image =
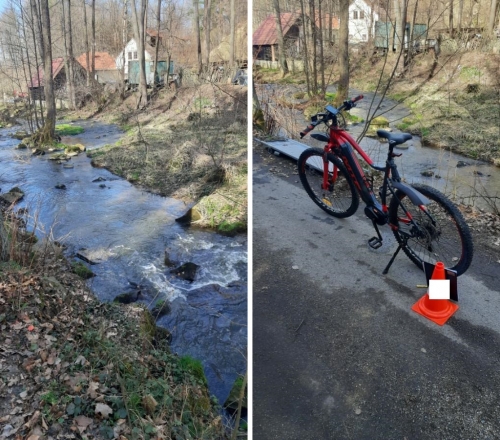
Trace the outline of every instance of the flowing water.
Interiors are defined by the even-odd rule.
[[[8,135],[16,129],[0,129],[0,187],[4,193],[16,185],[25,192],[25,197],[15,208],[28,208],[32,216],[36,213],[41,230],[40,235],[46,234],[65,245],[67,255],[73,259],[78,252],[96,264],[89,266],[96,275],[88,284],[101,301],[112,301],[119,293],[140,293],[139,300],[149,305],[159,300],[168,300],[172,306],[172,312],[158,320],[158,325],[168,328],[172,334],[172,351],[200,359],[204,366],[211,392],[223,404],[237,375],[245,372],[247,337],[246,327],[247,307],[247,243],[244,235],[232,238],[213,233],[180,226],[174,219],[185,213],[188,207],[181,201],[144,192],[106,170],[93,168],[85,154],[73,158],[68,162],[72,169],[48,160],[49,155],[35,157],[26,151],[13,149],[19,142]],[[122,135],[118,127],[88,121],[78,122],[86,131],[80,135],[63,139],[68,143],[82,143],[90,149],[116,142]],[[173,275],[165,264],[166,248],[170,259],[178,265],[191,261],[199,266],[195,281],[190,283]],[[66,185],[66,189],[55,189],[58,184]]]

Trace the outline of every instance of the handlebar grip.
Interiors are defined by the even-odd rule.
[[[362,99],[363,99],[364,96],[362,95],[360,95],[356,97],[351,99],[351,102],[354,103]]]
[[[301,139],[307,134],[315,128],[315,126],[313,125],[309,125],[301,132],[300,133],[300,137]]]

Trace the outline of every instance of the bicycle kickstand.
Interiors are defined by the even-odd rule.
[[[405,238],[402,243],[399,243],[398,247],[395,252],[391,258],[391,259],[387,265],[382,273],[385,275],[386,274],[387,274],[394,261],[400,250],[404,247],[406,247],[407,240]]]

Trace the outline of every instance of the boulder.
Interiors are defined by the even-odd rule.
[[[66,185],[64,184],[59,183],[54,186],[56,187],[54,188],[63,190],[67,189]]]
[[[187,262],[178,267],[178,268],[170,270],[170,272],[178,277],[190,282],[193,282],[195,279],[197,271],[199,267],[197,264],[191,262]]]
[[[164,262],[165,266],[169,267],[173,267],[178,263],[176,263],[171,259],[170,255],[170,251],[167,247],[167,249],[165,249],[164,258]]]
[[[232,412],[236,412],[238,408],[238,404],[240,399],[242,386],[243,386],[243,379],[240,375],[235,381],[228,397],[224,403],[223,407],[228,410]],[[247,387],[245,386],[244,394],[242,402],[242,409],[247,411]]]
[[[75,155],[86,151],[86,147],[81,144],[73,144],[75,145],[70,145],[65,148],[65,153],[67,154],[71,154],[75,153]]]
[[[151,313],[155,319],[159,319],[161,317],[170,313],[172,309],[170,303],[165,300],[159,300],[154,306],[151,311]]]
[[[422,170],[420,174],[425,177],[432,177],[434,175],[434,171],[430,170],[424,170],[423,172]]]
[[[200,213],[196,208],[197,207],[192,207],[194,208],[189,209],[184,215],[174,220],[177,222],[184,225],[188,225],[199,220],[201,220],[202,217]]]
[[[19,202],[24,196],[24,192],[18,187],[14,187],[6,193],[0,195],[0,199],[5,203],[10,205]]]
[[[29,136],[29,134],[24,130],[20,130],[10,135],[14,138],[19,140],[23,140],[25,138]]]
[[[140,299],[141,295],[141,291],[139,289],[138,291],[130,292],[126,292],[118,295],[114,298],[113,302],[118,302],[124,304],[128,304],[136,302]]]

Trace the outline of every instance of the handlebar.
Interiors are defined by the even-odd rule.
[[[314,115],[311,119],[311,124],[304,129],[304,130],[300,132],[300,137],[301,139],[316,127],[320,123],[325,123],[334,118],[336,114],[344,110],[349,110],[356,106],[355,103],[362,99],[363,99],[363,95],[359,95],[351,99],[344,101],[342,105],[337,109],[330,106],[334,113],[327,108],[327,112]],[[321,119],[318,119],[318,116],[321,116]]]

